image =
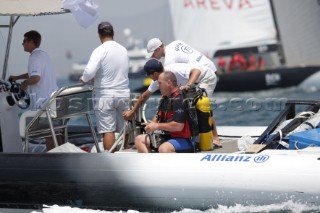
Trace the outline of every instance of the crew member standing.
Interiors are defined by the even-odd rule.
[[[101,22],[98,26],[98,32],[99,38],[102,44],[95,49],[92,53],[88,63],[80,79],[81,82],[87,82],[94,78],[95,111],[97,122],[98,132],[103,134],[103,142],[105,150],[109,150],[115,142],[115,132],[120,132],[124,125],[124,119],[122,115],[123,111],[129,110],[129,101],[130,95],[128,73],[129,67],[128,54],[126,48],[113,40],[114,34],[113,26],[108,22]]]
[[[30,90],[30,94],[32,102],[31,109],[41,109],[51,96],[58,88],[53,64],[48,54],[40,48],[41,40],[41,34],[34,30],[25,33],[22,45],[23,45],[24,51],[30,53],[28,64],[28,72],[17,76],[11,76],[8,78],[14,81],[21,79],[25,79],[21,84],[21,89],[26,91],[29,86]],[[52,137],[46,137],[46,146],[47,152],[55,147],[54,142]],[[62,144],[62,139],[57,136],[58,144]]]

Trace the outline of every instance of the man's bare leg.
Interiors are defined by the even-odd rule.
[[[103,134],[103,140],[104,150],[110,150],[113,145],[115,141],[115,133],[113,132],[107,132]]]
[[[212,133],[213,137],[212,141],[213,139],[213,145],[216,147],[221,147],[222,145],[221,143],[218,135],[216,126],[215,121],[212,115],[212,122],[213,128]]]
[[[139,153],[146,153],[151,152],[151,150],[149,136],[145,134],[141,134],[143,135],[138,135],[135,139],[135,144],[136,148]]]

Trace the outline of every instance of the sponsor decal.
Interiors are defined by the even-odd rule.
[[[236,10],[249,9],[253,7],[255,2],[251,0],[203,0],[184,0],[183,5],[184,8],[194,9],[201,10]]]
[[[175,112],[179,114],[181,114],[185,112],[182,108],[180,108],[175,111]]]
[[[189,54],[193,53],[193,49],[191,47],[187,46],[181,46],[181,49],[184,53]]]
[[[265,82],[267,86],[279,85],[282,79],[281,80],[281,75],[278,73],[271,73],[269,74],[265,74]]]
[[[255,157],[254,158],[254,162],[258,163],[262,163],[266,162],[269,158],[269,156],[267,155],[260,155]]]
[[[236,155],[218,154],[208,154],[199,161],[207,161],[232,162],[247,162],[262,163],[266,162],[269,158],[269,156],[267,155],[250,156],[248,155]]]
[[[177,51],[181,51],[180,50],[185,53],[187,54],[191,54],[193,53],[193,49],[189,46],[181,44],[183,43],[179,43],[175,46],[175,50]]]

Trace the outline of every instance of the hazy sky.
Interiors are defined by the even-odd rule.
[[[115,29],[115,40],[119,42],[123,42],[123,30],[130,27],[132,34],[135,38],[147,40],[153,37],[160,37],[166,44],[173,40],[172,26],[168,0],[94,0],[98,6],[99,18],[91,26],[86,29],[82,28],[76,21],[71,14],[35,17],[21,17],[16,24],[14,28],[13,33],[8,71],[15,74],[26,72],[27,66],[27,62],[29,54],[23,51],[22,42],[24,32],[31,30],[37,30],[42,34],[43,38],[41,48],[48,52],[54,61],[57,75],[67,77],[71,70],[72,63],[88,59],[93,49],[99,45],[99,40],[97,34],[97,25],[102,21],[110,21],[113,25]],[[319,40],[320,32],[319,27],[320,19],[319,4],[313,0],[284,0],[280,1],[274,1],[275,10],[288,65],[293,66],[304,64],[308,64],[315,65],[319,64],[320,44]],[[0,66],[3,67],[5,48],[8,30],[0,28]],[[8,24],[9,17],[0,17],[0,25]],[[65,57],[69,50],[73,57],[69,60]]]
[[[99,17],[91,26],[86,29],[82,28],[76,21],[71,14],[34,17],[21,17],[15,26],[13,32],[8,72],[15,74],[26,72],[27,66],[27,62],[29,54],[23,51],[22,42],[24,32],[31,30],[38,30],[42,35],[42,41],[41,48],[49,53],[55,64],[56,72],[59,77],[66,77],[71,68],[72,63],[78,61],[87,60],[91,54],[92,50],[100,44],[97,34],[97,25],[102,21],[109,21],[113,24],[115,31],[115,40],[121,43],[123,40],[123,29],[130,28],[133,36],[136,38],[147,40],[153,37],[161,37],[166,43],[173,39],[170,13],[167,0],[137,0],[133,1],[125,0],[94,0],[98,6]],[[8,33],[6,29],[0,29],[0,64],[2,70],[5,49],[5,45]],[[0,24],[7,24],[9,17],[0,17]],[[66,51],[71,51],[72,57],[69,61],[66,57]]]

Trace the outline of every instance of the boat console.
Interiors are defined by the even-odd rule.
[[[23,107],[29,106],[30,102],[30,99],[27,93],[20,93],[22,92],[19,88],[19,84],[13,84],[7,81],[0,79],[0,152],[22,152],[22,141],[19,135],[19,129],[18,106]]]

